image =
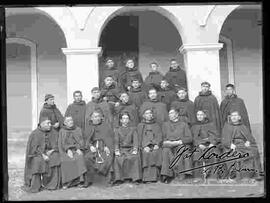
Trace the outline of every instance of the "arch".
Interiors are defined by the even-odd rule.
[[[21,44],[30,47],[31,59],[31,91],[32,113],[31,111],[32,119],[32,130],[35,129],[38,123],[38,84],[37,65],[37,44],[34,42],[28,39],[19,37],[12,37],[6,39],[6,43],[12,43]]]

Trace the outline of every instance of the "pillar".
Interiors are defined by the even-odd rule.
[[[216,97],[219,103],[221,102],[221,90],[220,73],[219,50],[224,45],[220,43],[216,43],[214,44],[184,44],[180,47],[180,51],[184,56],[184,61],[186,69],[187,79],[189,98],[193,101],[198,94],[201,89],[201,82],[207,81],[211,84],[211,88],[212,92]]]
[[[87,102],[91,100],[91,89],[96,86],[98,86],[99,76],[98,55],[101,50],[100,46],[95,48],[78,48],[74,49],[70,48],[62,48],[63,53],[66,55],[67,71],[67,103],[69,104],[73,102],[73,92],[77,90],[82,91],[83,99]]]

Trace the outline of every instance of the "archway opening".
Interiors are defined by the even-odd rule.
[[[178,50],[182,44],[182,39],[175,25],[165,16],[158,12],[145,7],[142,11],[142,9],[136,10],[136,8],[131,9],[119,13],[115,16],[105,25],[100,37],[99,45],[103,51],[99,58],[99,75],[101,79],[105,64],[104,64],[106,57],[112,57],[114,58],[120,72],[125,71],[125,66],[124,62],[126,58],[131,56],[136,59],[136,62],[144,78],[147,76],[150,70],[149,64],[154,61],[158,63],[160,72],[164,74],[169,70],[169,60],[174,57],[185,70],[183,57]]]

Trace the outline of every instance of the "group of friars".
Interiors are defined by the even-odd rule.
[[[126,181],[131,181],[136,184],[160,181],[169,184],[173,179],[180,180],[190,178],[194,179],[209,178],[257,178],[261,167],[258,148],[251,131],[247,110],[243,100],[235,94],[235,87],[232,83],[225,86],[226,96],[220,104],[212,93],[208,82],[201,82],[201,90],[193,102],[188,97],[185,71],[180,67],[175,59],[171,59],[169,71],[164,76],[158,70],[158,64],[154,62],[150,64],[151,71],[144,81],[140,72],[131,58],[126,61],[126,71],[120,74],[112,59],[108,58],[103,73],[101,86],[92,88],[92,100],[86,104],[82,97],[82,91],[75,91],[73,95],[75,101],[67,107],[64,117],[54,103],[54,96],[50,94],[45,95],[45,102],[40,114],[38,127],[30,134],[27,145],[25,169],[25,185],[30,192],[37,192],[43,189],[53,190],[75,186],[86,187],[92,184],[94,175],[97,174],[105,177],[109,185],[117,185]],[[245,158],[226,162],[222,165],[227,169],[221,173],[216,173],[210,170],[205,170],[207,165],[224,159],[220,156],[213,156],[228,153],[248,154]],[[229,169],[233,167],[238,169],[244,166],[257,170],[239,171],[232,176]],[[207,151],[213,155],[211,159],[199,157]],[[184,153],[197,152],[188,157]],[[214,169],[215,165],[207,167]]]

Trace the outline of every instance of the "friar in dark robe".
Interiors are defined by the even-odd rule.
[[[148,95],[149,99],[143,103],[141,107],[140,108],[140,114],[141,118],[146,109],[153,109],[155,116],[156,122],[161,126],[162,126],[163,122],[168,121],[168,112],[166,104],[163,103],[158,100],[157,90],[155,88],[151,88],[149,91]]]
[[[66,189],[74,186],[85,187],[89,186],[87,184],[85,175],[87,170],[86,167],[83,154],[84,146],[84,142],[82,132],[80,128],[74,125],[72,117],[65,117],[64,126],[59,132],[59,138],[58,143],[61,160],[61,169],[63,189]]]
[[[180,113],[184,116],[186,113],[187,118],[186,118],[188,123],[191,128],[192,124],[194,124],[196,120],[195,111],[195,107],[194,103],[190,100],[188,98],[187,89],[185,88],[179,88],[175,91],[177,91],[177,99],[171,103],[171,108],[175,108],[180,110],[181,109]]]
[[[177,177],[178,180],[182,180],[186,178],[190,178],[192,175],[192,171],[187,172],[178,174],[179,172],[190,169],[192,168],[192,164],[191,159],[184,159],[182,155],[179,160],[175,162],[175,158],[179,154],[179,150],[184,151],[180,149],[187,147],[191,149],[192,140],[192,136],[191,132],[187,123],[183,122],[179,119],[179,112],[175,109],[171,109],[169,112],[169,121],[165,122],[162,127],[163,135],[162,157],[161,180],[162,182],[169,183],[172,179]],[[170,169],[170,165],[172,166]]]
[[[147,94],[143,89],[141,85],[141,84],[137,78],[134,78],[132,81],[132,86],[130,90],[128,91],[130,99],[135,105],[138,111],[139,111],[140,106],[144,103],[143,102],[147,100],[148,99]]]
[[[92,99],[91,101],[87,103],[86,107],[85,118],[85,127],[86,129],[88,124],[89,125],[90,118],[95,109],[97,108],[101,109],[104,115],[104,121],[112,126],[113,124],[113,111],[114,105],[111,104],[101,98],[101,92],[99,88],[98,87],[94,87],[91,91],[92,95]]]
[[[90,119],[90,123],[86,129],[86,133],[85,154],[85,160],[87,168],[87,180],[88,184],[92,183],[95,175],[98,174],[106,177],[107,184],[111,184],[112,182],[113,169],[112,165],[113,161],[114,145],[114,132],[111,126],[104,122],[104,117],[101,109],[96,109],[91,115]]]
[[[126,68],[125,72],[122,73],[121,76],[120,82],[122,87],[122,91],[128,91],[131,87],[132,79],[137,78],[141,84],[142,82],[143,84],[143,80],[142,75],[137,66],[136,67],[133,59],[128,59],[126,62]]]
[[[115,82],[117,86],[119,85],[120,75],[118,68],[117,68],[113,59],[114,58],[109,57],[107,58],[106,59],[106,63],[104,69],[103,67],[103,72],[101,78],[101,82],[100,87],[104,86],[104,81],[106,77],[111,76]]]
[[[115,136],[114,141],[115,146],[114,175],[114,183],[117,184],[122,183],[125,181],[132,181],[137,185],[142,178],[141,163],[138,134],[137,132],[137,128],[129,125],[130,123],[130,115],[127,111],[120,114],[119,127],[115,129]]]
[[[104,81],[104,85],[101,89],[101,98],[105,101],[106,101],[112,105],[119,101],[119,96],[120,90],[115,82],[112,77],[113,76],[107,76]]]
[[[63,116],[59,109],[57,107],[54,102],[54,96],[51,94],[46,94],[45,97],[45,102],[42,109],[41,110],[39,117],[39,124],[42,117],[47,117],[51,122],[52,127],[57,130],[59,131],[60,129],[63,125]]]
[[[114,111],[114,127],[118,127],[119,125],[119,115],[124,112],[129,112],[130,117],[130,121],[129,125],[132,126],[136,127],[138,125],[139,121],[139,114],[137,109],[135,105],[136,104],[133,104],[129,97],[128,93],[124,92],[120,94],[120,102],[116,104]]]
[[[196,113],[199,110],[204,109],[202,110],[207,110],[209,114],[209,118],[210,122],[213,122],[215,126],[218,133],[220,134],[221,132],[221,115],[218,102],[217,99],[212,93],[210,89],[210,84],[207,82],[202,82],[201,85],[201,90],[203,91],[200,91],[198,96],[196,97],[194,101],[195,109]]]
[[[75,91],[73,94],[74,102],[68,106],[66,111],[65,113],[65,117],[72,117],[74,122],[74,125],[81,128],[81,129],[84,134],[85,124],[85,119],[86,105],[85,101],[82,100],[82,92],[80,91]]]
[[[177,99],[177,96],[174,90],[170,88],[169,84],[165,78],[163,78],[160,83],[159,85],[158,92],[158,100],[163,103],[166,104],[167,108],[168,112],[170,108],[172,102]]]
[[[165,74],[165,77],[170,85],[171,85],[171,87],[175,89],[181,87],[187,88],[186,72],[181,68],[180,67],[175,59],[171,59],[170,63],[170,67],[169,71]]]
[[[262,178],[263,173],[261,165],[259,152],[257,144],[255,139],[252,135],[248,128],[245,126],[241,120],[241,116],[238,111],[232,109],[230,113],[229,122],[226,122],[223,128],[221,138],[222,136],[222,146],[224,147],[224,151],[228,151],[232,150],[234,152],[242,154],[240,155],[248,154],[245,157],[237,160],[226,162],[227,168],[227,178],[239,180],[244,178],[247,179],[253,178],[259,180]]]
[[[150,71],[148,76],[145,78],[144,83],[144,87],[145,91],[147,91],[152,87],[156,88],[157,89],[161,88],[160,87],[161,80],[163,79],[163,75],[158,71],[158,67],[159,67],[157,63],[156,62],[152,62],[150,65],[151,71]]]
[[[220,141],[220,135],[217,131],[212,121],[211,123],[208,118],[208,114],[206,110],[198,110],[196,114],[196,121],[191,128],[191,130],[193,138],[193,146],[196,150],[192,157],[193,158],[193,162],[194,168],[201,167],[204,165],[215,163],[219,160],[214,156],[208,159],[200,158],[204,153],[208,150],[207,154],[216,153],[214,154],[220,155],[219,146],[217,146]],[[200,168],[193,171],[194,175],[195,181],[199,181],[205,178],[217,178],[217,173],[219,172],[215,171],[215,166],[205,166],[207,167]]]
[[[220,109],[222,120],[222,125],[223,127],[225,123],[228,122],[228,117],[230,113],[231,109],[237,110],[240,113],[242,122],[250,131],[251,133],[251,130],[249,118],[245,103],[244,103],[243,99],[239,98],[235,93],[235,86],[232,84],[228,84],[227,83],[225,93],[226,91],[226,95],[224,99],[221,103],[220,105]]]
[[[153,110],[148,108],[143,112],[143,119],[141,123],[139,123],[137,129],[139,137],[139,141],[142,153],[142,180],[144,183],[151,182],[156,182],[159,180],[160,176],[160,171],[162,163],[162,130],[158,123],[156,123]]]
[[[41,117],[38,127],[31,133],[28,139],[27,145],[25,162],[24,179],[24,184],[27,192],[38,192],[42,189],[55,190],[61,188],[61,183],[60,160],[58,146],[57,144],[58,140],[58,131],[57,131],[51,127],[51,121],[45,117]]]

